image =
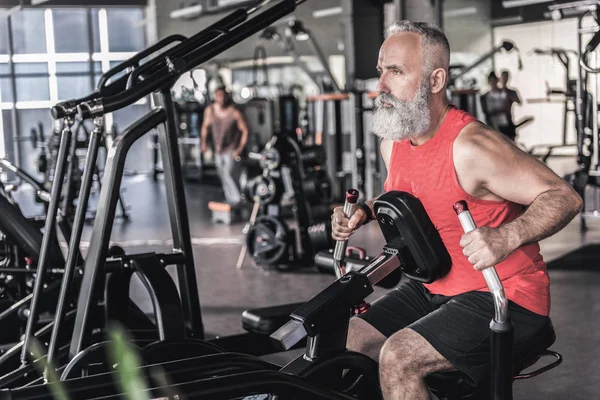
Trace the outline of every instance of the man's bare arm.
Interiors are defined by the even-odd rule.
[[[235,151],[237,157],[242,152],[247,142],[249,131],[248,133],[248,128],[244,118],[242,114],[239,110],[236,110],[235,118],[237,122],[237,126],[241,133],[240,143]]]
[[[208,128],[212,122],[212,118],[211,107],[207,107],[204,111],[203,122],[202,121],[201,132],[201,142],[203,149],[206,145],[206,142],[208,134]]]
[[[454,160],[459,180],[468,193],[485,197],[495,197],[527,206],[526,211],[513,221],[500,227],[499,230],[510,239],[509,245],[513,250],[525,244],[542,240],[561,230],[582,210],[582,199],[566,181],[558,176],[543,163],[527,154],[496,132],[491,130],[480,124],[471,124],[461,132],[454,144]]]

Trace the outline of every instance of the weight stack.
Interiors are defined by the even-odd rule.
[[[333,247],[333,242],[331,229],[331,225],[330,221],[324,221],[309,226],[307,231],[310,238],[313,250],[315,254],[320,251],[326,249]]]

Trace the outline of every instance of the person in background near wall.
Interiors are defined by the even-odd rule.
[[[506,97],[507,105],[506,103],[507,111],[507,115],[509,122],[509,124],[515,131],[514,133],[516,137],[516,128],[513,118],[512,109],[513,104],[523,104],[517,91],[510,88],[508,84],[510,77],[510,72],[507,70],[502,70],[499,83],[500,88],[506,93]]]
[[[214,143],[215,161],[217,172],[222,184],[227,203],[236,207],[241,201],[241,194],[235,178],[237,163],[240,159],[243,150],[246,144],[248,136],[248,129],[241,111],[235,107],[229,94],[224,87],[218,87],[214,93],[214,103],[205,109],[201,133],[202,139],[202,153],[206,152],[208,131],[210,127]]]
[[[499,87],[499,79],[493,70],[488,76],[489,91],[481,96],[481,106],[486,118],[486,122],[488,126],[500,132],[513,141],[517,135],[510,115],[510,110],[507,92],[503,90]]]

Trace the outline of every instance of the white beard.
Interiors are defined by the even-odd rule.
[[[382,93],[378,95],[374,102],[374,107],[372,123],[372,132],[379,137],[396,141],[400,141],[409,138],[415,138],[420,136],[426,132],[429,128],[431,123],[429,101],[430,97],[429,84],[429,80],[424,80],[419,89],[412,100],[408,101],[401,101],[391,94]],[[383,103],[389,103],[393,107],[385,107]]]

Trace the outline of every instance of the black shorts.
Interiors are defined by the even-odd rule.
[[[422,336],[458,370],[463,372],[471,378],[470,384],[475,385],[490,375],[490,333],[489,326],[494,314],[493,298],[489,292],[469,292],[454,296],[433,295],[419,282],[409,280],[375,301],[367,312],[358,316],[370,324],[387,337],[404,328],[410,328]],[[513,360],[522,360],[534,343],[538,342],[542,333],[549,322],[549,318],[532,312],[514,303],[509,301],[509,315],[513,324]]]

